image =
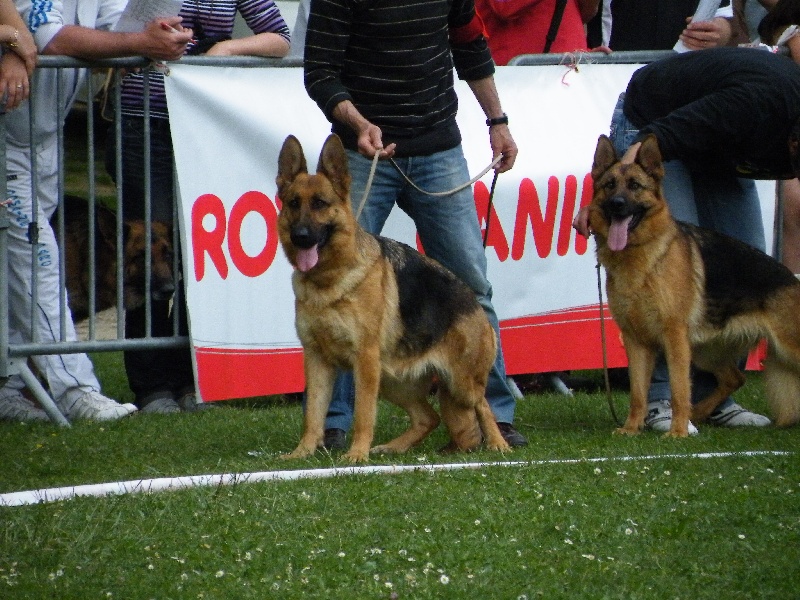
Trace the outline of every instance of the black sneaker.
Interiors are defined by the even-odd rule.
[[[497,424],[502,436],[511,447],[523,447],[528,445],[528,440],[509,423],[498,422]]]
[[[326,429],[324,433],[323,447],[325,450],[332,451],[344,450],[346,447],[346,433],[344,430],[336,428],[332,428],[330,429]]]

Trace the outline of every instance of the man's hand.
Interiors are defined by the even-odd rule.
[[[517,146],[513,139],[507,124],[492,125],[489,130],[490,138],[490,143],[494,157],[502,156],[501,160],[495,167],[496,173],[502,173],[511,169],[515,162],[518,152]]]
[[[680,36],[680,39],[687,48],[691,50],[705,49],[715,47],[726,46],[731,39],[732,31],[729,19],[718,17],[705,21],[691,22],[691,18],[687,19],[688,24]]]
[[[334,118],[351,128],[357,135],[359,153],[372,160],[377,152],[381,159],[389,158],[394,155],[396,144],[393,143],[384,148],[382,140],[382,129],[365,119],[351,101],[345,100],[336,105],[333,111]]]
[[[191,29],[184,29],[181,25],[181,17],[170,17],[172,18],[157,19],[149,22],[143,32],[144,38],[141,54],[155,60],[164,61],[177,60],[183,56],[186,47],[191,40],[193,33]]]

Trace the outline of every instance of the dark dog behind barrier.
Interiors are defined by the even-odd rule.
[[[90,265],[89,202],[84,198],[72,195],[64,195],[64,251],[63,258],[66,276],[65,283],[69,306],[75,322],[89,317],[91,289]],[[95,311],[99,312],[116,305],[117,291],[117,237],[116,212],[97,202],[94,206]],[[135,220],[123,222],[122,238],[124,263],[123,270],[123,296],[126,309],[134,309],[145,303],[146,281],[145,255],[146,233],[144,221]],[[175,280],[173,270],[173,259],[174,255],[171,225],[153,221],[151,228],[151,265],[150,292],[153,300],[169,298],[175,292]],[[57,238],[59,234],[59,210],[50,219]]]

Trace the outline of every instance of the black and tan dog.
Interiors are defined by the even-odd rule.
[[[441,416],[457,449],[468,450],[478,447],[483,433],[488,449],[508,451],[484,395],[488,376],[496,355],[495,334],[471,290],[448,270],[404,244],[365,232],[355,220],[350,204],[350,179],[345,151],[339,137],[330,135],[323,146],[315,175],[308,174],[302,148],[295,136],[288,136],[280,152],[277,185],[282,205],[278,221],[280,240],[289,262],[296,268],[292,280],[296,303],[296,329],[303,346],[307,399],[303,433],[298,447],[286,458],[301,458],[313,454],[322,443],[324,422],[338,368],[354,370],[355,394],[353,442],[345,457],[352,462],[367,461],[372,443],[379,395],[403,408],[410,417],[410,427],[394,440],[371,449],[375,452],[400,453],[421,442],[441,421],[427,397],[436,378]]]
[[[636,434],[643,428],[648,388],[657,353],[663,351],[667,361],[672,392],[672,424],[667,436],[686,437],[689,418],[703,422],[723,400],[746,381],[736,363],[762,338],[768,339],[768,357],[763,368],[766,393],[774,421],[779,427],[795,424],[800,418],[800,282],[778,261],[732,238],[674,220],[670,214],[662,192],[663,163],[655,136],[644,139],[633,162],[618,160],[610,140],[602,135],[597,144],[592,171],[594,194],[589,210],[589,224],[596,237],[598,261],[606,268],[608,302],[613,317],[620,328],[628,357],[631,383],[631,410],[619,433]],[[719,386],[706,398],[691,408],[690,364],[715,374]]]
[[[94,204],[93,217],[94,223],[95,289],[92,293],[89,268],[90,260],[90,210],[88,201],[80,196],[64,195],[64,260],[68,301],[74,321],[81,321],[89,316],[91,293],[95,294],[95,311],[100,311],[116,305],[117,253],[118,238],[115,212],[98,203]],[[122,239],[123,247],[123,301],[126,309],[135,309],[144,305],[146,297],[146,228],[143,220],[130,220],[123,223]],[[175,290],[173,270],[173,248],[171,227],[165,223],[153,222],[151,226],[151,252],[150,295],[153,300],[168,299]],[[59,236],[58,210],[50,221],[54,231]]]

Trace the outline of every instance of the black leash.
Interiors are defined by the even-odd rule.
[[[488,237],[491,216],[493,204],[493,199],[495,188],[499,173],[495,171],[492,182],[490,190],[489,200],[486,218],[486,225],[484,233],[483,241],[483,245],[484,249],[486,248]]]
[[[600,322],[604,380],[607,400],[612,416],[618,426],[623,426],[616,412],[613,400],[609,376],[609,371],[607,361],[607,349],[602,288],[601,265],[596,263],[599,302],[600,318]]]

